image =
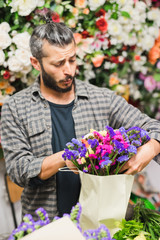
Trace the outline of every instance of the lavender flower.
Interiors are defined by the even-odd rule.
[[[112,127],[108,126],[106,126],[106,130],[107,129],[109,133],[111,138],[116,135],[115,134],[115,133]]]
[[[114,149],[116,152],[117,150],[119,154],[125,150],[125,148],[123,144],[123,143],[120,142],[116,140],[113,140],[114,145],[115,143]]]
[[[129,160],[129,156],[127,155],[123,155],[119,157],[118,156],[117,161],[121,163],[122,162]]]
[[[88,139],[88,143],[92,146],[90,147],[93,148],[99,145],[99,143],[97,139]]]
[[[86,238],[84,239],[91,240],[112,240],[110,233],[108,229],[105,225],[102,224],[99,228],[94,230],[92,229],[84,231],[83,236]]]
[[[135,146],[131,145],[128,147],[128,152],[131,153],[132,153],[136,154],[137,152],[137,148]]]

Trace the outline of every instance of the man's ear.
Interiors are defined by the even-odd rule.
[[[32,65],[36,70],[40,71],[41,69],[40,63],[39,62],[35,57],[31,56],[30,59]]]

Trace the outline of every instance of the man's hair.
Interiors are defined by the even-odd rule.
[[[42,49],[44,41],[48,41],[51,45],[54,45],[59,47],[63,47],[73,42],[75,43],[75,42],[72,30],[65,25],[64,23],[60,22],[53,22],[51,17],[52,15],[51,11],[49,11],[43,18],[45,19],[46,23],[38,26],[35,28],[31,36],[30,41],[30,47],[32,55],[41,62],[42,57],[46,56],[45,55],[45,53],[43,53]]]

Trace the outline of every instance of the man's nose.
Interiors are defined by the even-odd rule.
[[[69,62],[66,62],[64,66],[64,70],[63,71],[65,75],[72,75],[71,68],[71,66]]]

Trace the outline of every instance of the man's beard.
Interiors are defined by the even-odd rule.
[[[48,88],[56,91],[61,93],[65,93],[71,91],[72,87],[75,82],[75,76],[67,75],[65,79],[59,81],[59,83],[69,80],[69,79],[72,80],[72,84],[68,87],[64,88],[59,87],[57,84],[57,83],[54,78],[53,78],[48,74],[47,73],[44,69],[42,63],[41,65],[42,73],[42,77],[44,85]]]

